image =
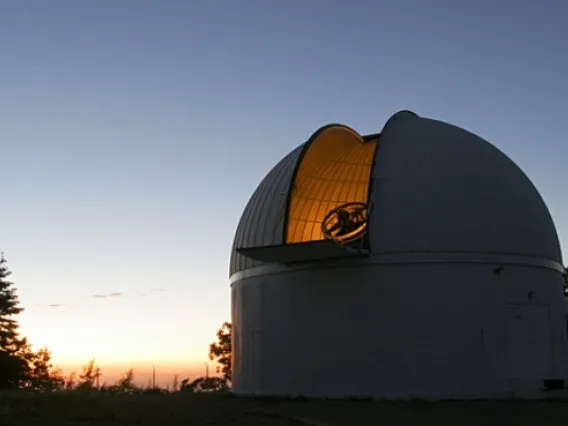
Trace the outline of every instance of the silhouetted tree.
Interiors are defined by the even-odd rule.
[[[47,348],[43,348],[36,352],[29,350],[25,353],[24,358],[26,359],[28,366],[26,377],[26,386],[38,390],[46,391],[63,389],[65,385],[65,381],[60,370],[55,370],[51,362],[51,353]]]
[[[65,382],[64,389],[69,390],[70,390],[74,389],[77,385],[77,375],[75,372],[71,372],[65,379]]]
[[[106,382],[98,388],[101,392],[115,394],[119,393],[122,394],[132,394],[145,391],[144,389],[139,388],[133,383],[134,377],[134,370],[131,368],[123,374],[119,380],[115,384],[111,385],[106,384]]]
[[[7,352],[9,351],[0,350],[0,389],[14,388],[19,387],[23,379],[24,372],[26,367],[24,360]]]
[[[60,371],[55,370],[51,362],[51,354],[46,347],[35,352],[25,337],[20,336],[18,323],[15,317],[25,310],[20,306],[14,285],[9,279],[11,272],[8,267],[5,257],[1,253],[0,258],[0,386],[5,388],[24,387],[39,390],[54,390],[63,388],[64,381]]]
[[[51,390],[64,390],[66,387],[67,382],[62,370],[63,369],[57,368],[53,368],[50,372],[50,377],[51,381],[50,386],[49,384]]]
[[[11,272],[7,266],[7,262],[3,254],[0,254],[0,388],[19,387],[25,379],[28,371],[27,364],[24,354],[29,351],[29,346],[25,338],[21,337],[19,333],[19,325],[17,321],[14,317],[23,312],[23,308],[20,307],[19,300],[16,294],[16,289],[13,284],[9,279]]]
[[[180,391],[186,391],[188,390],[193,391],[193,390],[190,386],[191,382],[189,378],[186,378],[182,380],[180,384]]]
[[[192,381],[189,380],[189,378],[182,380],[180,390],[182,392],[214,392],[223,391],[228,389],[227,379],[218,377],[200,377]]]
[[[133,382],[134,378],[134,370],[131,368],[123,374],[123,375],[117,383],[117,389],[119,392],[130,393],[136,390],[136,387]]]
[[[232,325],[228,322],[224,322],[221,328],[217,332],[217,342],[210,344],[209,351],[209,358],[220,364],[220,368],[218,369],[226,380],[231,380],[232,373],[231,368],[231,349],[232,351],[231,339]]]
[[[100,368],[95,365],[95,360],[93,359],[88,362],[87,366],[83,366],[83,373],[79,377],[79,381],[77,385],[77,389],[92,389],[98,386],[98,382],[100,378],[101,374]]]

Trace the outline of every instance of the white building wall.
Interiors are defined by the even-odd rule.
[[[232,285],[234,345],[233,388],[235,393],[245,395],[299,395],[318,397],[341,397],[360,396],[380,398],[497,397],[512,396],[517,389],[538,391],[544,378],[568,378],[565,315],[559,272],[541,268],[507,265],[496,275],[493,264],[371,264],[363,267],[346,260],[342,266],[320,265],[286,272],[254,276],[255,270],[248,270],[249,277],[235,280]],[[525,317],[542,306],[548,313],[543,323],[535,316],[529,325],[535,333],[515,333],[511,328],[512,311],[509,305],[518,305]],[[516,365],[522,372],[522,376],[516,377],[512,369]],[[549,336],[544,349],[542,336]]]

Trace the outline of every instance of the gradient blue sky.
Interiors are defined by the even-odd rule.
[[[62,1],[1,0],[0,7],[0,175],[2,190],[0,217],[0,248],[7,254],[25,311],[21,318],[22,329],[38,347],[47,343],[59,365],[76,365],[96,357],[102,365],[172,365],[203,370],[208,346],[220,324],[229,317],[228,259],[233,234],[242,209],[261,178],[284,155],[322,125],[339,121],[363,133],[378,132],[392,113],[404,109],[457,124],[478,133],[503,150],[524,169],[542,193],[555,219],[564,248],[568,247],[568,204],[565,195],[568,180],[566,130],[568,106],[568,3],[558,0],[521,2],[501,0],[283,1],[267,0],[167,1],[132,0]],[[92,297],[119,292],[121,297]]]

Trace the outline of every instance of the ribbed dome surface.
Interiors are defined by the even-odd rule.
[[[371,162],[365,149],[349,154],[371,167],[370,192],[369,242],[371,255],[401,253],[479,253],[529,256],[561,263],[562,259],[556,230],[547,208],[535,187],[521,170],[504,154],[494,146],[470,132],[440,121],[422,118],[408,112],[399,112],[388,121],[381,134]],[[288,210],[291,190],[309,150],[302,144],[277,164],[261,183],[246,206],[237,229],[230,264],[230,275],[261,264],[236,252],[236,248],[243,248],[284,244],[287,234],[289,243],[301,239],[304,234],[292,221],[300,216]],[[346,169],[335,166],[338,175],[327,180],[336,181],[343,180],[356,183],[365,181],[365,173],[354,167],[342,176],[338,172]],[[328,156],[350,162],[338,148],[338,144],[330,139]],[[328,207],[348,199],[336,190],[335,198],[324,200]],[[331,192],[321,185],[308,192],[312,198]],[[317,219],[304,235],[317,235]],[[319,211],[312,203],[313,217],[319,218],[325,209]]]

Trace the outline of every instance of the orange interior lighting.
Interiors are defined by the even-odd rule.
[[[288,221],[286,229],[286,244],[316,241],[325,239],[322,230],[322,222],[330,211],[345,203],[368,203],[372,167],[379,139],[366,141],[355,131],[345,126],[335,125],[322,130],[310,144],[304,154],[295,176],[289,201]]]

